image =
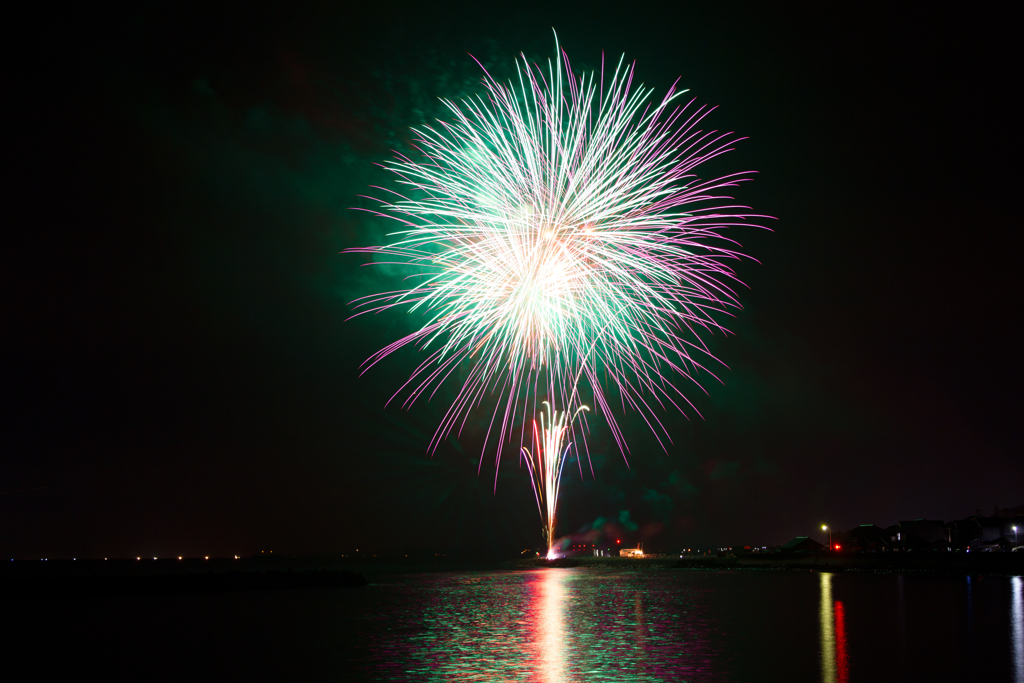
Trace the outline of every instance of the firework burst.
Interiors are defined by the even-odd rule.
[[[731,149],[732,136],[698,129],[710,109],[679,101],[683,92],[673,88],[658,102],[650,89],[634,85],[634,68],[620,59],[609,79],[604,72],[575,75],[566,54],[556,47],[557,57],[544,67],[517,61],[517,80],[502,85],[485,72],[483,95],[457,103],[445,100],[451,119],[415,130],[419,160],[400,155],[386,165],[399,179],[377,213],[402,223],[391,244],[350,250],[372,254],[376,263],[400,263],[413,269],[403,288],[355,301],[360,314],[401,306],[425,315],[423,327],[376,352],[366,363],[367,368],[404,346],[413,345],[427,355],[396,395],[404,395],[405,406],[431,394],[454,373],[464,381],[432,439],[431,451],[479,407],[490,411],[488,437],[498,440],[496,461],[521,424],[536,420],[541,400],[548,398],[550,427],[534,432],[534,456],[528,456],[523,428],[519,446],[537,482],[539,454],[559,453],[567,433],[578,432],[585,453],[586,415],[576,427],[566,416],[579,413],[585,395],[606,422],[624,454],[628,450],[610,403],[640,413],[662,443],[670,437],[656,415],[661,409],[691,405],[678,385],[680,377],[695,384],[710,355],[700,335],[723,329],[716,318],[739,305],[731,285],[737,281],[730,263],[740,257],[736,244],[722,236],[725,229],[754,217],[721,193],[750,177],[747,172],[703,181],[694,174],[697,166]],[[537,496],[552,508],[547,520],[553,524],[558,477]],[[560,424],[557,444],[548,442],[547,430]],[[561,405],[561,418],[549,407]]]

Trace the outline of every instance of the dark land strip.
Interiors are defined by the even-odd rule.
[[[637,558],[569,557],[551,561],[540,558],[519,561],[515,565],[521,568],[560,567],[603,568],[628,570],[665,569],[717,571],[742,570],[782,571],[815,571],[888,574],[927,574],[1008,576],[1024,575],[1024,553],[922,553],[844,554],[823,552],[810,554],[790,555],[775,553],[747,553],[721,557],[698,557],[694,556]]]

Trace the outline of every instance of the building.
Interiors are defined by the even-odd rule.
[[[780,547],[780,552],[789,553],[806,553],[823,550],[825,546],[805,536],[803,537],[797,537]]]
[[[987,517],[977,514],[962,520],[951,522],[945,528],[945,540],[952,547],[958,549],[983,550],[1007,550],[1024,542],[1024,505],[1014,508],[1002,509],[996,508],[994,513]]]
[[[899,522],[898,526],[900,531],[905,536],[915,537],[927,544],[931,544],[944,539],[945,523],[940,520],[928,520],[920,519]]]
[[[644,554],[641,548],[637,548],[629,549],[620,549],[620,557],[624,557],[637,558],[643,557]]]
[[[974,540],[982,538],[982,527],[976,516],[961,520],[948,523],[945,532],[945,539],[947,543],[956,548],[961,549],[969,547]]]
[[[883,552],[888,548],[890,543],[885,531],[874,524],[861,524],[842,535],[843,549],[855,552]]]
[[[918,519],[914,520],[901,521],[885,529],[885,537],[888,542],[889,549],[902,552],[911,551],[919,551],[942,547],[944,550],[947,546],[947,525],[941,520]]]

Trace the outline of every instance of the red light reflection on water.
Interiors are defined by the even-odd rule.
[[[849,668],[845,622],[845,617],[843,605],[842,601],[835,601],[834,606],[835,628],[835,649],[836,671],[836,683],[848,683],[848,672]]]

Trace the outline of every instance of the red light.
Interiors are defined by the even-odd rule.
[[[837,544],[834,546],[836,550],[840,549],[840,545],[838,544]]]

